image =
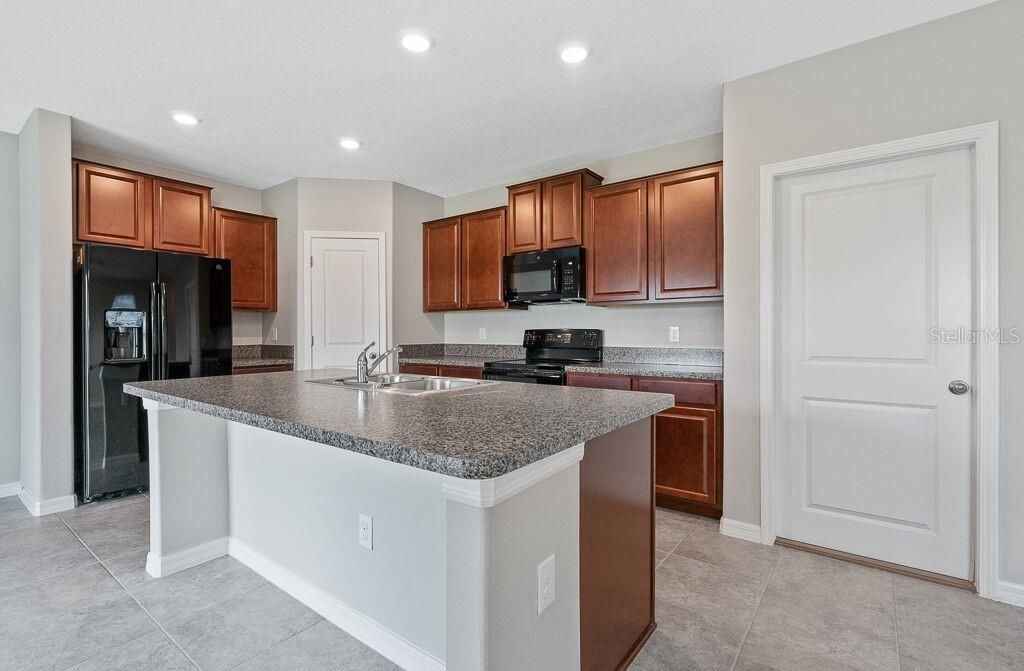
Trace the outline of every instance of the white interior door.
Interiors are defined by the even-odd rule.
[[[972,394],[954,395],[948,387],[954,379],[972,383],[972,346],[938,342],[942,333],[972,328],[972,153],[966,148],[860,166],[785,177],[777,185],[780,232],[780,392],[783,431],[778,464],[776,510],[778,536],[964,579],[971,579]]]
[[[311,368],[339,367],[354,368],[358,353],[373,340],[378,344],[370,352],[374,355],[386,349],[383,315],[382,284],[384,257],[382,240],[374,238],[324,238],[314,237],[311,241],[311,360]],[[383,371],[386,364],[380,364]]]

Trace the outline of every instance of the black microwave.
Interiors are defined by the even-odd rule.
[[[529,252],[504,256],[505,301],[511,304],[549,303],[556,302],[585,302],[584,248],[576,246],[537,252]]]

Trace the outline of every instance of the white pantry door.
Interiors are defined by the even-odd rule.
[[[384,257],[382,240],[374,238],[325,238],[313,237],[311,243],[311,368],[339,367],[354,368],[358,353],[373,340],[378,344],[370,352],[373,356],[386,349],[382,315],[383,309],[381,294]]]
[[[780,232],[781,416],[788,440],[782,440],[777,475],[777,536],[964,579],[972,578],[972,394],[955,395],[948,387],[956,379],[972,384],[972,347],[967,344],[937,344],[938,329],[951,332],[972,327],[972,154],[967,148],[782,178],[777,185]]]

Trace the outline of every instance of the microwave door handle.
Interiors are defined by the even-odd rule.
[[[560,262],[556,259],[552,265],[552,282],[553,292],[557,295],[561,295],[562,289],[560,267]]]

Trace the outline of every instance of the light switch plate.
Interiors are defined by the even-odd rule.
[[[486,340],[486,328],[482,327],[480,327],[478,333],[480,341],[481,340]]]
[[[669,329],[669,342],[680,342],[680,331],[678,326],[671,326]]]
[[[277,342],[278,340],[278,330],[275,326],[272,330],[271,338],[273,342]]]

